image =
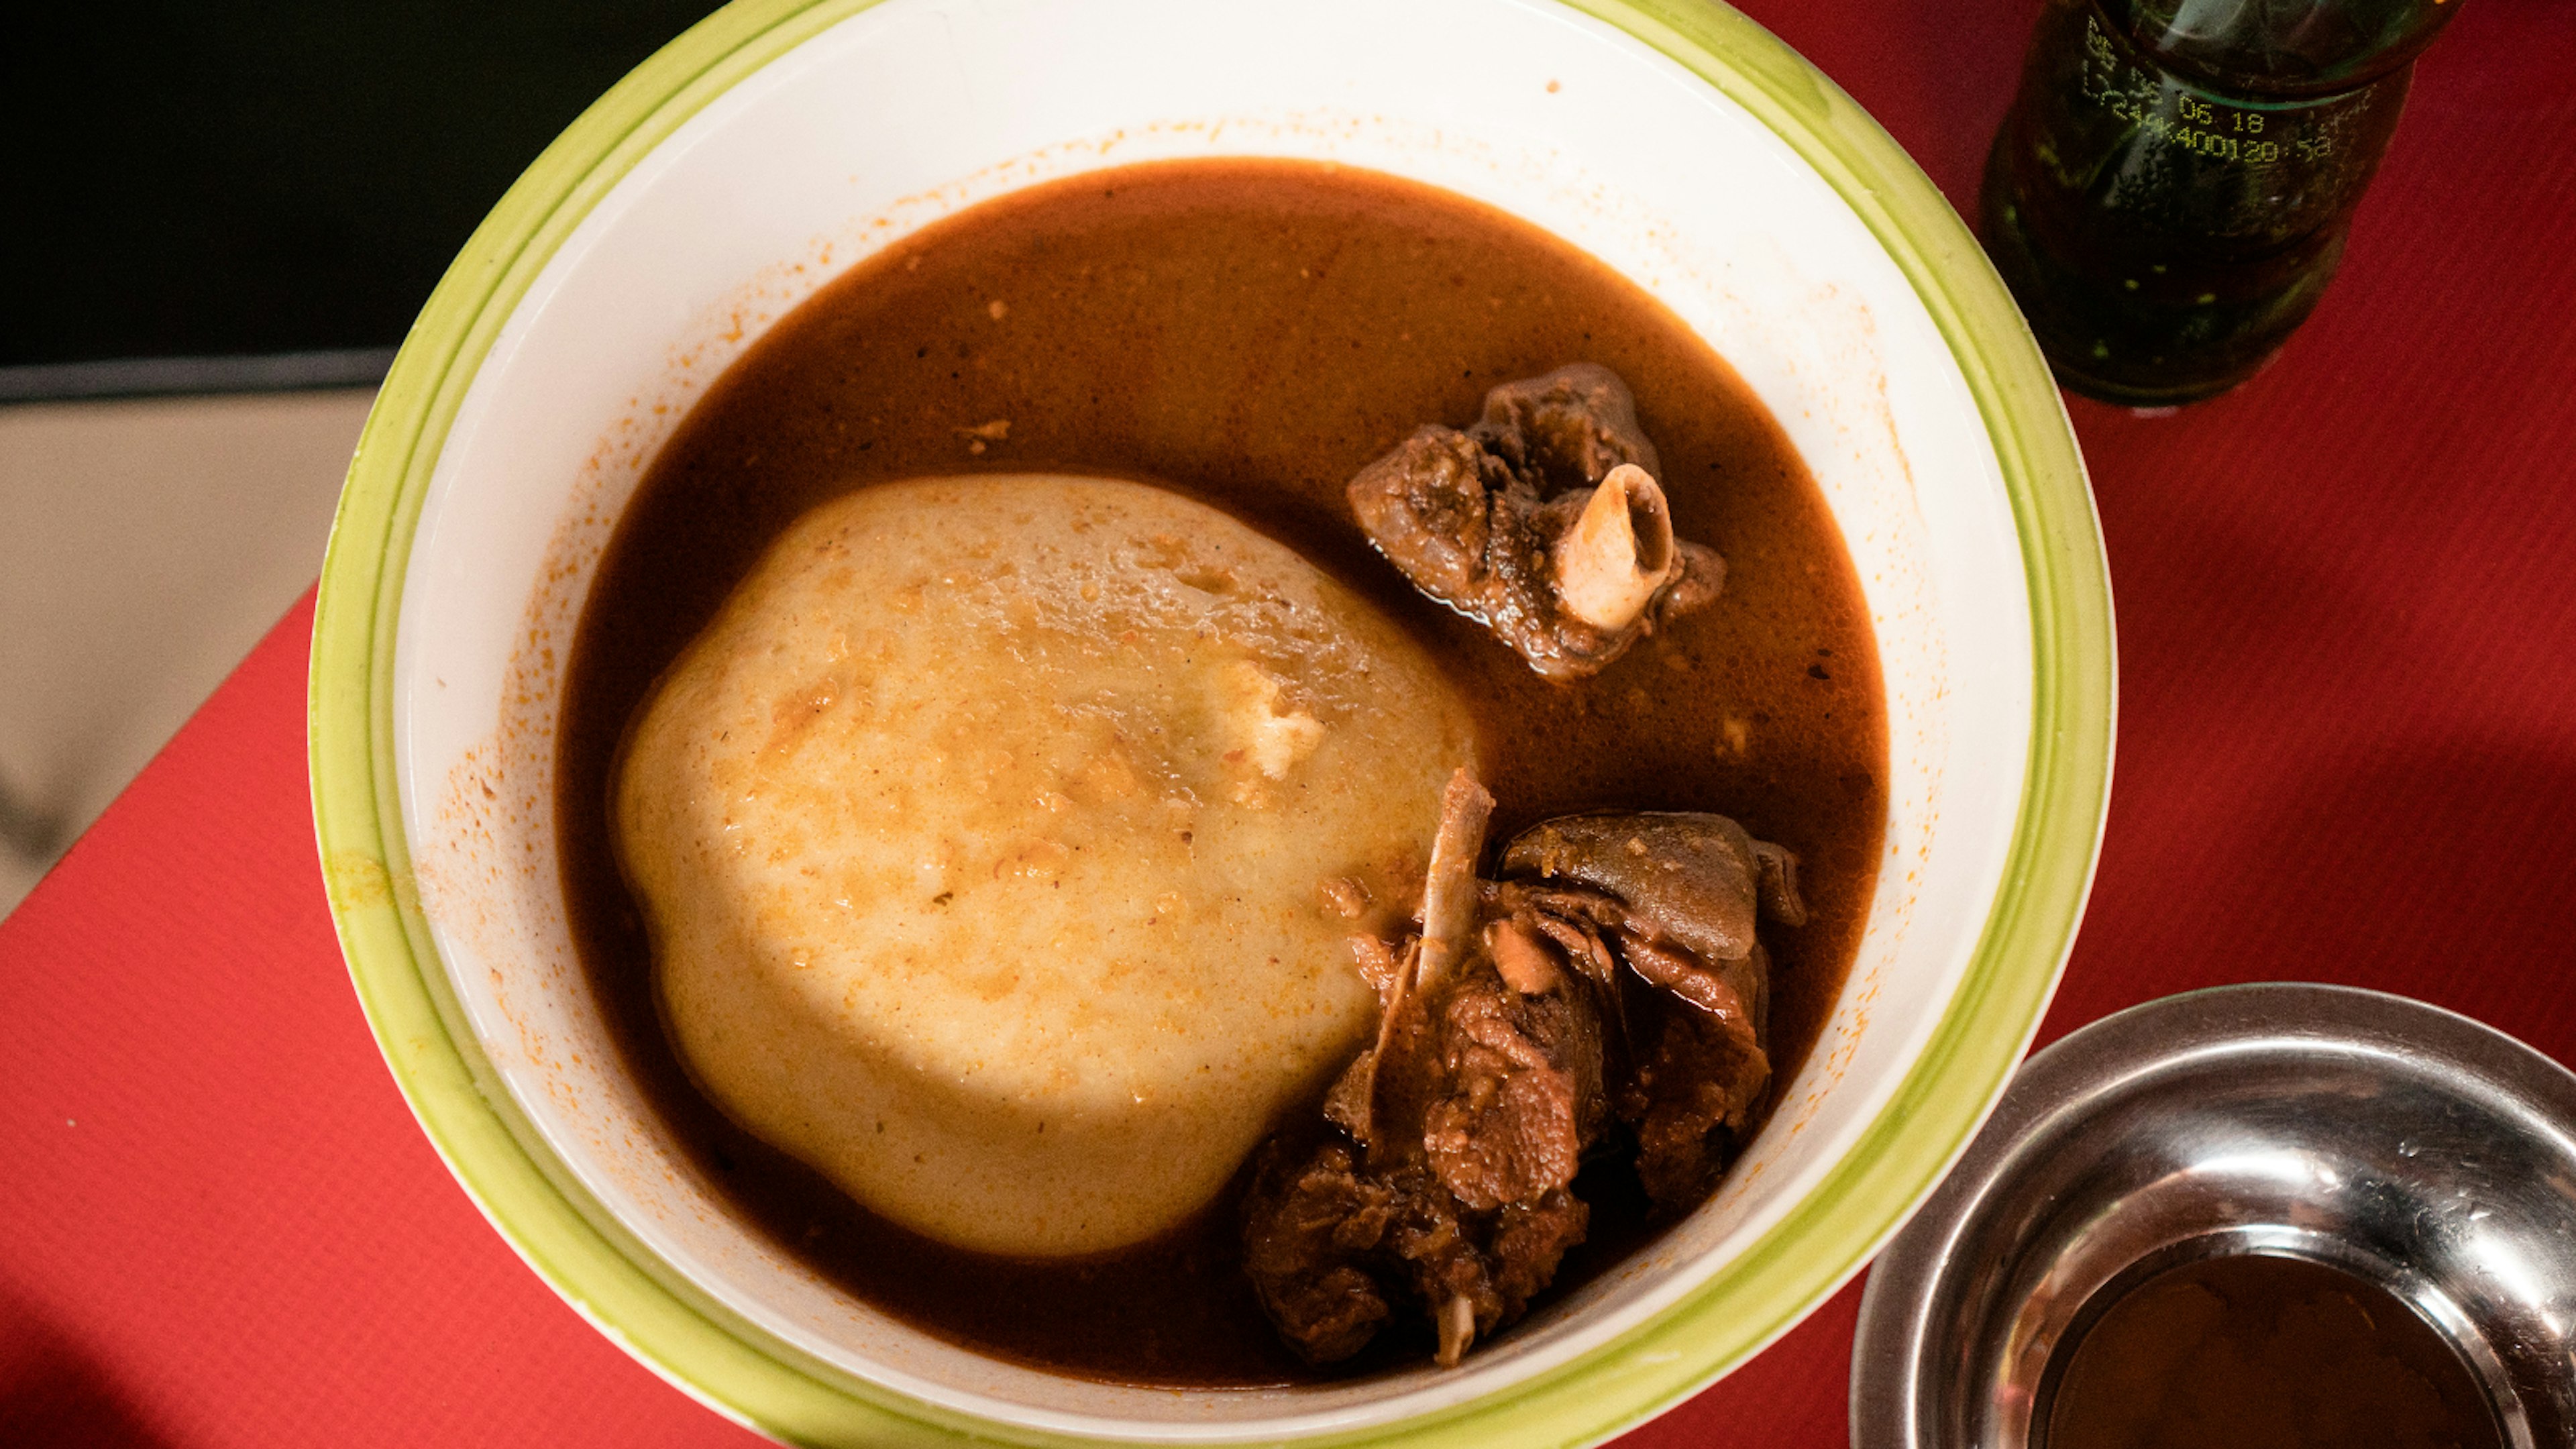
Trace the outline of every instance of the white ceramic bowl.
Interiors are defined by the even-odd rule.
[[[1302,0],[745,0],[686,35],[613,90],[544,155],[474,237],[407,341],[363,438],[333,541],[316,622],[311,739],[318,831],[345,952],[392,1069],[457,1177],[532,1266],[609,1335],[712,1406],[773,1434],[809,1441],[964,1438],[1553,1444],[1595,1440],[1674,1401],[1759,1349],[1857,1269],[1963,1147],[2034,1030],[2079,917],[2107,792],[2113,679],[2108,597],[2089,495],[2057,395],[2011,304],[1953,213],[1880,131],[1805,63],[1736,14],[1691,0]],[[1861,951],[1834,1017],[1767,1128],[1696,1217],[1463,1366],[1293,1391],[1172,1392],[1075,1382],[954,1349],[839,1293],[737,1222],[625,1076],[571,950],[555,869],[551,739],[567,642],[605,538],[648,461],[696,396],[772,322],[850,262],[958,208],[1036,181],[1147,159],[1236,154],[1327,158],[1448,187],[1555,230],[1645,287],[1704,335],[1767,403],[1812,467],[1851,548],[1882,652],[1891,753],[1887,850]]]

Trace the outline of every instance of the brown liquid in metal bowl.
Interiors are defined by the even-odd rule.
[[[2077,1341],[2053,1395],[2043,1449],[2503,1449],[2493,1414],[2459,1355],[2416,1313],[2385,1289],[2347,1272],[2303,1260],[2264,1256],[2221,1256],[2167,1270],[2126,1291]]]
[[[710,389],[654,463],[607,549],[571,655],[559,759],[561,860],[576,942],[630,1067],[709,1180],[760,1230],[858,1298],[944,1339],[1012,1361],[1106,1381],[1173,1386],[1274,1385],[1360,1375],[1429,1353],[1428,1334],[1387,1333],[1356,1361],[1316,1370],[1282,1348],[1241,1277],[1234,1192],[1164,1239],[1097,1258],[1035,1262],[970,1253],[907,1234],[727,1120],[687,1079],[657,1017],[647,940],[611,852],[606,803],[620,736],[652,684],[782,529],[817,503],[878,482],[981,471],[1094,473],[1156,481],[1229,511],[1371,598],[1432,651],[1477,714],[1503,838],[1539,819],[1592,808],[1719,811],[1800,855],[1811,923],[1765,934],[1775,962],[1770,1038],[1775,1083],[1790,1079],[1815,1042],[1854,956],[1881,857],[1887,752],[1875,641],[1848,555],[1816,485],[1773,419],[1725,363],[1660,303],[1586,255],[1532,226],[1455,195],[1365,172],[1306,163],[1227,160],[1146,164],[1039,186],[964,211],[856,266],[782,321]],[[1579,686],[1548,684],[1481,629],[1420,596],[1362,540],[1343,493],[1349,477],[1422,422],[1470,423],[1487,388],[1584,359],[1624,376],[1662,459],[1676,532],[1725,555],[1724,594]],[[1603,1272],[1662,1231],[1630,1175],[1588,1168],[1575,1189],[1592,1204],[1591,1238],[1568,1257],[1545,1303]]]

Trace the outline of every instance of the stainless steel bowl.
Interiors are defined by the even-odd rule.
[[[1960,1164],[1874,1265],[1854,1348],[1850,1419],[1854,1449],[2023,1449],[2038,1443],[2062,1343],[2135,1282],[2184,1260],[2221,1253],[2262,1251],[2340,1267],[2386,1286],[2451,1342],[2487,1392],[2507,1443],[2523,1449],[2576,1444],[2576,1077],[2520,1043],[2466,1018],[2399,997],[2338,987],[2275,983],[2211,990],[2154,1001],[2083,1028],[2029,1060]]]

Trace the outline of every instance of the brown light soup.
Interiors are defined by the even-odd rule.
[[[1816,486],[1778,426],[1721,358],[1650,296],[1559,239],[1487,207],[1410,182],[1311,163],[1226,160],[1145,164],[1034,187],[964,211],[859,264],[788,316],[715,383],[651,466],[605,554],[571,653],[559,763],[562,866],[576,942],[629,1065],[699,1167],[750,1223],[855,1296],[936,1336],[1010,1361],[1106,1381],[1173,1386],[1279,1385],[1363,1375],[1428,1353],[1428,1331],[1389,1332],[1353,1362],[1316,1370],[1282,1348],[1241,1274],[1233,1192],[1163,1240],[1093,1259],[1034,1261],[982,1256],[908,1234],[730,1122],[690,1084],[657,1017],[649,945],[612,853],[607,800],[620,739],[650,687],[777,535],[815,504],[879,482],[984,471],[1088,473],[1152,481],[1224,509],[1372,599],[1433,652],[1479,718],[1500,839],[1549,816],[1597,808],[1718,811],[1798,854],[1811,923],[1764,930],[1774,964],[1769,1042],[1776,1092],[1812,1049],[1855,953],[1882,851],[1887,746],[1875,643],[1851,563]],[[1662,459],[1676,532],[1725,556],[1724,593],[1582,684],[1551,685],[1479,627],[1420,596],[1359,535],[1343,491],[1352,474],[1423,422],[1470,423],[1488,387],[1582,359],[1622,375]],[[1569,1255],[1544,1303],[1598,1275],[1662,1231],[1630,1174],[1587,1167],[1575,1190],[1592,1205],[1590,1238]]]

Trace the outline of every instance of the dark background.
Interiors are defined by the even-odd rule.
[[[0,301],[0,367],[139,358],[392,348],[474,226],[543,147],[625,72],[715,7],[711,0],[307,0],[186,4],[155,1],[21,7],[0,32]]]

